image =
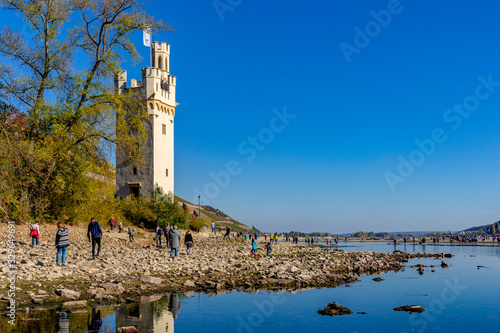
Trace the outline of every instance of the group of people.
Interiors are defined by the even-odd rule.
[[[171,258],[177,257],[181,236],[176,226],[171,226],[169,223],[164,229],[157,225],[155,230],[157,246],[161,248],[161,238],[165,232],[166,241],[171,250],[170,255]],[[58,222],[55,240],[55,246],[57,250],[56,259],[57,266],[65,266],[67,249],[70,245],[69,229],[62,225],[62,223]],[[92,260],[99,256],[101,248],[101,241],[103,234],[101,227],[94,217],[92,218],[87,229],[87,239],[92,245]],[[40,237],[40,227],[37,221],[29,226],[32,247],[38,246]],[[187,231],[184,240],[187,250],[187,255],[191,254],[194,243],[193,237],[190,231]],[[134,241],[134,230],[128,227],[129,242]],[[114,218],[110,219],[110,231],[114,224]],[[122,220],[120,221],[119,228],[121,233],[123,227]]]
[[[155,230],[155,235],[154,239],[158,248],[162,248],[162,237],[164,236],[167,247],[171,249],[170,253],[170,257],[173,258],[178,256],[178,251],[181,238],[180,232],[177,230],[177,226],[168,224],[164,227],[162,227],[157,224]],[[187,249],[187,255],[191,255],[193,244],[194,246],[194,240],[191,232],[188,230],[185,235],[184,239],[184,243]]]
[[[56,258],[56,264],[59,266],[65,266],[67,249],[70,245],[69,234],[69,230],[60,223],[57,223],[57,227],[58,229],[56,233],[55,242],[55,246],[57,251]],[[32,247],[39,246],[40,231],[40,227],[37,221],[33,224],[29,225],[30,233],[32,240]]]
[[[254,238],[252,238],[251,247],[251,254],[255,257],[253,258],[257,259],[257,248],[258,250],[256,239]],[[272,250],[271,242],[267,242],[267,243],[265,246],[267,257],[270,257]]]

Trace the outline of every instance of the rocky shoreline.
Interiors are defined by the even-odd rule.
[[[201,292],[218,293],[231,290],[251,291],[260,290],[294,290],[306,288],[334,287],[357,280],[358,276],[365,274],[372,275],[403,269],[403,263],[415,258],[444,258],[446,254],[406,253],[398,251],[386,254],[369,252],[359,253],[350,253],[339,250],[279,242],[273,245],[271,258],[265,257],[264,239],[258,238],[258,259],[254,259],[250,252],[250,242],[240,239],[222,240],[222,236],[204,232],[194,234],[195,244],[192,255],[187,256],[185,247],[181,245],[179,256],[172,260],[169,256],[169,249],[155,247],[152,233],[143,230],[136,233],[136,242],[130,244],[125,233],[105,231],[102,241],[101,256],[95,260],[91,260],[91,247],[86,238],[86,229],[82,227],[70,227],[71,246],[68,251],[65,267],[56,266],[55,259],[56,251],[53,241],[56,231],[56,226],[41,226],[41,246],[31,247],[26,225],[19,225],[16,237],[16,303],[20,306],[32,306],[39,303],[44,306],[57,305],[66,301],[65,306],[84,306],[88,304],[114,304],[134,301],[145,295],[172,292]],[[9,267],[2,266],[0,276],[3,282],[0,286],[0,300],[7,302]],[[7,259],[7,231],[1,231],[0,254]]]

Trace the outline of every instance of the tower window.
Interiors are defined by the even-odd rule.
[[[166,125],[164,124],[162,124],[162,134],[165,135],[166,135]]]
[[[132,172],[133,170],[133,175],[137,175],[137,167],[134,166]]]
[[[168,169],[166,169],[166,177],[168,177]]]

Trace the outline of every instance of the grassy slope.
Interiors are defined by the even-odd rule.
[[[201,217],[209,221],[209,222],[214,221],[219,229],[224,228],[229,225],[232,231],[241,232],[248,232],[252,230],[252,228],[232,218],[226,219],[227,215],[223,214],[219,214],[215,212],[207,210],[201,206]],[[174,200],[178,202],[183,202],[187,204],[190,210],[195,209],[198,211],[198,206],[192,203],[177,196],[174,196]]]

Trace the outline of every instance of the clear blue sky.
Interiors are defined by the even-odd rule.
[[[492,0],[479,2],[414,0],[388,1],[291,1],[235,0],[208,1],[167,0],[147,5],[149,11],[173,26],[178,32],[155,35],[153,39],[171,43],[171,74],[178,76],[175,139],[175,195],[195,202],[197,188],[202,193],[202,203],[217,207],[236,219],[265,231],[322,231],[335,233],[371,231],[459,230],[470,226],[491,223],[500,219],[500,28],[498,21],[500,4]],[[142,34],[135,38],[144,61],[135,67],[125,64],[129,78],[140,79],[140,68],[149,66],[148,48],[142,46]],[[218,186],[210,175],[226,170],[229,162],[233,175],[220,178]],[[289,115],[284,122],[275,116],[285,111]],[[415,144],[416,139],[425,142],[424,149]]]

